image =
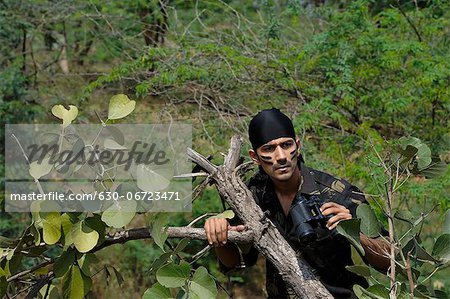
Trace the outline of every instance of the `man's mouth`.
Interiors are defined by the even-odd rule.
[[[289,169],[291,167],[287,165],[285,165],[283,166],[278,167],[274,170],[279,171],[284,171]]]

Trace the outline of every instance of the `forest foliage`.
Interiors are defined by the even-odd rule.
[[[2,132],[5,123],[57,123],[50,110],[55,104],[74,105],[80,110],[77,121],[81,123],[98,123],[97,113],[105,117],[107,104],[112,95],[123,93],[136,100],[136,109],[125,121],[139,123],[182,121],[192,124],[194,129],[194,150],[212,156],[215,163],[222,163],[220,153],[228,149],[230,137],[234,134],[245,134],[250,117],[261,108],[279,107],[293,118],[307,164],[348,179],[369,194],[377,194],[383,171],[367,162],[376,160],[374,149],[383,151],[389,142],[404,136],[415,136],[429,146],[430,153],[448,163],[450,143],[449,123],[450,97],[450,3],[446,1],[282,1],[180,1],[176,0],[111,2],[102,0],[84,1],[4,1],[0,2],[0,93]],[[86,287],[83,291],[104,296],[119,289],[119,284],[130,291],[130,297],[142,296],[145,290],[158,281],[152,263],[170,258],[160,254],[176,244],[159,246],[150,240],[129,242],[97,253],[101,262],[94,264],[95,256],[49,246],[41,255],[65,265],[66,286],[81,279]],[[419,221],[421,245],[430,252],[438,236],[447,231],[441,225],[450,206],[448,167],[442,177],[430,180],[414,175],[403,183],[396,197],[395,209],[411,211],[410,221],[428,217]],[[192,215],[170,216],[164,221],[172,226],[184,225],[201,214],[222,211],[223,207],[214,188],[207,188],[194,205]],[[214,257],[210,255],[195,262],[196,271],[179,262],[176,270],[191,281],[206,281],[211,286],[206,269],[220,282],[227,280],[219,273]],[[23,236],[31,220],[29,215],[1,213],[0,218],[0,235],[10,238]],[[1,289],[6,292],[6,279],[43,261],[39,258],[13,258],[15,268],[5,269],[13,256],[5,252],[0,263]],[[429,290],[420,290],[424,294],[438,289],[450,292],[448,268],[426,280]],[[127,227],[154,225],[154,215],[138,215]],[[238,274],[233,279],[237,285],[255,285],[262,290],[264,283]],[[203,248],[201,241],[192,241],[180,255],[191,257]],[[416,261],[425,278],[434,271],[429,262]],[[9,284],[9,295],[22,290],[25,286]],[[376,198],[371,200],[385,227],[387,223],[376,203]],[[44,272],[35,271],[27,277],[36,281]],[[89,281],[109,284],[107,292]],[[399,221],[399,230],[410,224]],[[1,154],[1,169],[4,174],[4,158]],[[104,227],[101,219],[94,220]],[[112,272],[116,281],[111,282]]]

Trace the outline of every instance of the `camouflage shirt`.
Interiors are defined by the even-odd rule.
[[[311,266],[315,273],[329,290],[335,298],[350,298],[352,294],[351,288],[355,283],[367,288],[365,279],[346,270],[345,266],[353,264],[351,257],[351,248],[349,242],[342,236],[336,233],[330,234],[329,229],[318,227],[314,229],[319,237],[317,241],[312,244],[302,244],[295,232],[291,217],[286,217],[280,203],[277,199],[272,181],[266,173],[260,171],[249,180],[248,188],[252,191],[255,201],[268,216],[284,237],[298,253],[302,255]],[[357,188],[346,181],[335,177],[326,173],[309,168],[298,160],[301,173],[301,182],[298,193],[307,198],[312,195],[319,196],[324,202],[331,201],[342,205],[349,209],[352,215],[356,218],[356,209],[359,204],[367,201]],[[268,298],[295,298],[293,292],[286,287],[281,276],[273,265],[267,260],[266,265],[266,287]],[[244,266],[251,266],[255,264],[258,256],[258,251],[253,247],[242,254]]]

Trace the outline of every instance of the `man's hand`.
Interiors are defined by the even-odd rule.
[[[333,214],[335,215],[327,221],[326,227],[330,230],[334,229],[338,224],[341,220],[352,219],[352,216],[349,210],[345,207],[334,202],[328,202],[324,204],[323,204],[320,209],[323,215],[327,216]]]
[[[232,226],[229,224],[227,219],[223,218],[210,218],[206,220],[204,227],[207,238],[209,244],[215,247],[224,245],[227,243],[228,235],[228,231],[245,231],[245,225]]]

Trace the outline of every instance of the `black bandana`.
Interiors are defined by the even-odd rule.
[[[295,131],[292,122],[289,117],[284,114],[278,109],[274,108],[270,109],[266,109],[261,111],[250,121],[249,128],[248,132],[250,141],[254,150],[272,140],[277,139],[283,137],[289,137],[295,139]]]

